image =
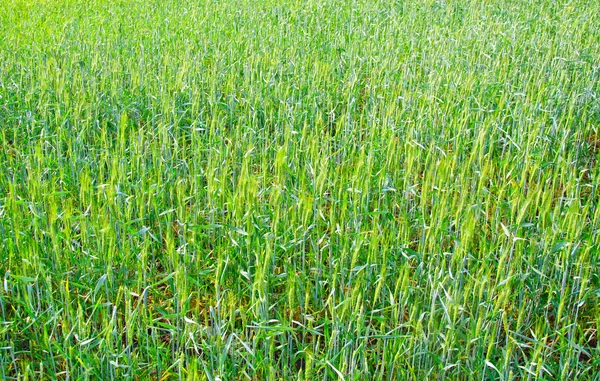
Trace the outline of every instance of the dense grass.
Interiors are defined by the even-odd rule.
[[[299,379],[348,380],[499,379],[600,379],[600,350],[597,341],[600,318],[600,2],[595,1],[347,1],[244,0],[200,1],[162,0],[8,0],[0,3],[0,367],[2,379]]]

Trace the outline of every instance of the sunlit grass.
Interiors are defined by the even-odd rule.
[[[600,3],[596,1],[307,1],[204,1],[193,4],[178,0],[62,1],[17,0],[0,3],[0,367],[2,379],[324,379],[328,380],[521,379],[599,379],[600,355],[597,340],[600,317],[600,98]]]

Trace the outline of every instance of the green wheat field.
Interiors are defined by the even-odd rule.
[[[392,0],[5,0],[0,2],[0,379],[11,380],[600,380],[600,0],[568,0]]]

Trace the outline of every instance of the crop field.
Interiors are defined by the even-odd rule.
[[[600,0],[480,0],[396,1],[370,0],[0,0],[0,380],[600,380]]]

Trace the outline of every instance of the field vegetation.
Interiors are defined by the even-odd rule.
[[[393,1],[289,0],[10,0],[0,2],[0,378],[7,380],[148,380],[314,380],[600,380],[600,165],[600,1],[484,0]]]

